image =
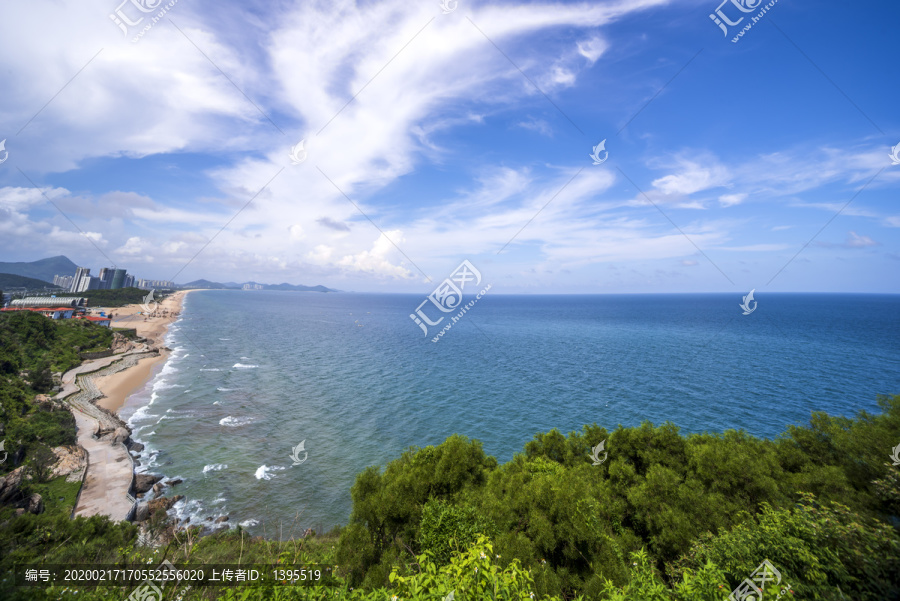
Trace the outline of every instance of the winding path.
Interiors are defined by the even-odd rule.
[[[115,521],[122,521],[130,518],[136,504],[135,499],[129,494],[133,479],[133,462],[123,442],[117,441],[109,435],[99,439],[96,434],[100,431],[114,430],[123,425],[121,421],[91,402],[103,396],[93,383],[93,378],[117,372],[130,367],[149,353],[144,351],[127,353],[87,362],[65,373],[62,378],[63,389],[53,398],[66,401],[75,417],[77,428],[77,443],[87,451],[88,463],[84,480],[77,501],[73,516],[105,515]]]

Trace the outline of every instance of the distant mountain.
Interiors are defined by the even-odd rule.
[[[329,292],[334,292],[336,291],[320,285],[315,286],[293,285],[286,283],[274,285],[264,285],[264,290],[279,290],[302,291]]]
[[[14,288],[43,289],[41,288],[57,288],[51,283],[37,279],[14,274],[0,273],[0,290],[8,291]]]
[[[261,284],[254,282],[237,283],[233,282],[222,283],[209,281],[204,279],[201,279],[178,286],[182,288],[213,289],[229,289],[238,290],[242,289],[245,284],[261,285],[263,290],[301,291],[322,292],[336,292],[336,291],[320,285],[314,286],[294,285],[285,283],[275,285]]]
[[[47,282],[52,282],[55,275],[74,275],[78,266],[65,256],[61,255],[30,262],[0,262],[0,273],[10,274],[33,278]]]
[[[179,286],[181,288],[211,289],[240,289],[240,285],[237,284],[233,285],[228,285],[203,279],[199,279]]]

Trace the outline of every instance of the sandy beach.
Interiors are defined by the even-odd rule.
[[[97,405],[115,413],[120,410],[128,396],[140,388],[151,376],[153,367],[167,359],[169,352],[164,346],[164,339],[170,324],[176,320],[180,313],[184,297],[190,290],[176,292],[159,303],[148,316],[140,305],[127,305],[123,307],[108,309],[115,316],[110,327],[117,328],[135,328],[138,336],[149,339],[151,345],[160,349],[160,355],[141,360],[135,366],[105,377],[97,378],[96,384],[106,397],[96,401]]]

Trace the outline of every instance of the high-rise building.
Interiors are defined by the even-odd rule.
[[[126,274],[124,283],[123,287],[128,288],[133,287],[134,285],[135,279],[133,275],[130,275]]]
[[[78,289],[73,292],[83,292],[89,290],[101,289],[103,284],[100,279],[101,278],[94,276],[86,275],[82,277]]]
[[[108,289],[111,287],[110,285],[112,281],[113,273],[113,269],[104,267],[100,269],[99,279],[101,283],[101,288]]]
[[[58,287],[66,290],[70,290],[72,285],[73,280],[73,276],[55,275],[53,281],[54,285]]]
[[[124,283],[127,273],[125,269],[115,269],[112,275],[110,289],[120,289],[124,287]]]
[[[82,281],[85,277],[90,278],[90,268],[81,267],[77,267],[75,275],[73,277],[73,281],[70,288],[69,287],[69,292],[78,292],[82,290],[88,288],[82,288]]]

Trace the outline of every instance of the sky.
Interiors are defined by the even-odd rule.
[[[366,1],[34,0],[0,7],[0,261],[29,261],[62,254],[95,273],[112,264],[143,278],[305,284],[362,292],[429,292],[467,259],[496,293],[813,292],[900,292],[900,67],[896,55],[900,3],[882,0],[859,7],[838,1],[684,0],[618,0],[581,2]]]

